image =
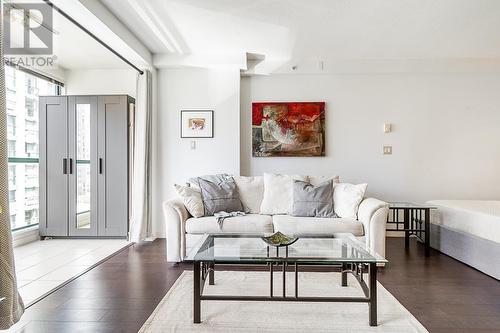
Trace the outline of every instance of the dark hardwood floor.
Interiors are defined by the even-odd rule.
[[[404,251],[404,238],[388,238],[387,245],[387,257],[390,266],[382,270],[378,281],[390,292],[432,333],[485,333],[500,332],[500,281],[495,279],[435,250],[431,249],[431,256],[425,258],[423,246],[412,239],[410,251]]]
[[[65,332],[137,332],[165,294],[184,270],[190,267],[186,265],[165,263],[165,240],[157,240],[151,244],[135,245],[123,251],[29,308],[26,312],[22,320],[26,325],[23,332],[49,333]],[[381,270],[379,281],[432,333],[460,333],[464,332],[483,333],[500,332],[500,282],[436,251],[432,251],[431,256],[426,258],[423,253],[423,247],[413,239],[409,253],[404,251],[404,239],[389,238],[387,242],[387,256],[390,263],[387,268]]]

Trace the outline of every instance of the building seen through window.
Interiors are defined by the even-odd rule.
[[[38,100],[39,96],[59,94],[60,88],[57,84],[9,66],[5,66],[7,125],[7,138],[9,165],[9,205],[11,225],[14,230],[38,224],[39,218],[39,122]]]

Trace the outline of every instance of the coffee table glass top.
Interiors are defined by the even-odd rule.
[[[390,208],[399,209],[404,209],[408,208],[419,209],[419,208],[426,209],[437,209],[437,207],[431,205],[423,204],[419,204],[408,202],[389,202],[389,206]]]
[[[329,236],[301,236],[298,241],[286,248],[269,246],[261,239],[261,235],[205,234],[187,255],[185,261],[189,262],[198,261],[206,261],[231,264],[248,263],[288,262],[327,264],[334,264],[354,262],[359,263],[387,263],[386,259],[366,248],[365,244],[355,238],[352,234],[340,233]]]

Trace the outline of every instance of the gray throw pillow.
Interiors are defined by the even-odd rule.
[[[210,216],[217,212],[223,211],[227,212],[244,211],[244,209],[239,196],[234,178],[230,177],[219,182],[213,182],[199,177],[197,180],[200,190],[205,212],[205,216]]]
[[[201,179],[212,182],[217,184],[221,182],[225,181],[229,179],[232,179],[232,176],[228,174],[215,174],[213,175],[206,175],[197,177],[189,178],[187,181],[187,183],[198,188],[200,188],[199,182],[200,180]]]
[[[325,218],[330,217],[335,217],[333,206],[333,181],[331,180],[322,183],[317,186],[314,186],[307,182],[297,180],[293,180],[293,202],[291,216],[314,217],[321,217]]]

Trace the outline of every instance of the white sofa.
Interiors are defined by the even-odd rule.
[[[367,247],[385,257],[385,227],[389,208],[387,203],[374,198],[364,198],[358,208],[357,219],[301,217],[286,215],[274,215],[248,214],[244,216],[232,217],[224,221],[222,229],[218,227],[215,217],[209,216],[195,218],[190,216],[181,199],[177,199],[164,202],[163,209],[166,226],[167,244],[167,261],[172,262],[181,262],[189,251],[203,234],[210,233],[255,234],[262,234],[280,231],[285,234],[295,235],[308,234],[330,235],[334,233],[351,233],[366,243]]]

